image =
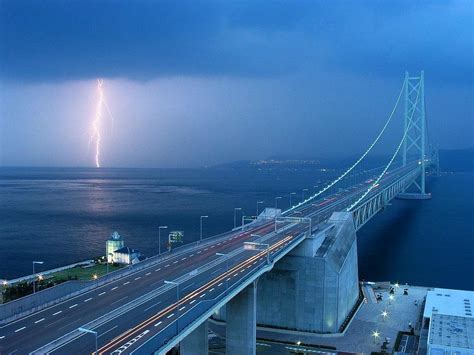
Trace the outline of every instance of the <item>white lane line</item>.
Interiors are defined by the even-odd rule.
[[[189,303],[192,304],[197,301],[195,300],[193,300]]]
[[[179,311],[181,311],[186,308],[186,306],[182,306],[184,307],[179,308]]]
[[[166,264],[168,265],[165,265],[165,268],[170,266],[170,264]]]
[[[161,270],[161,268],[159,268],[154,271],[157,272]]]
[[[149,272],[144,275],[147,276],[148,276],[152,273],[150,272]]]
[[[154,325],[156,327],[160,325],[161,323],[162,325],[162,321],[160,321]]]
[[[203,293],[203,294],[199,296],[201,298],[205,296],[206,294],[207,293]]]
[[[212,288],[208,291],[211,292],[215,289],[213,288]]]
[[[221,242],[216,245],[221,245],[223,243]]]
[[[20,328],[16,330],[15,329],[15,333],[23,330],[26,329],[26,326]]]
[[[172,263],[174,264],[178,263],[178,260],[177,260]]]
[[[194,255],[195,254],[191,254],[190,257],[193,257]]]
[[[251,265],[250,265],[246,268],[249,269],[251,268]]]
[[[257,264],[257,261],[256,261],[252,263],[255,264],[253,265]]]
[[[128,281],[123,284],[124,285],[126,285],[130,283],[130,281]]]
[[[111,303],[110,305],[112,305],[116,303],[118,303],[122,301],[127,298],[129,297],[127,296],[124,297],[118,300]]]
[[[214,245],[213,245],[209,248],[214,248],[216,246]]]
[[[209,248],[205,248],[204,251],[207,251],[208,249]]]
[[[111,289],[112,290],[114,290],[118,288],[118,286],[116,286]]]
[[[45,318],[41,318],[43,319],[40,319],[34,322],[36,324],[41,322],[45,320]]]
[[[182,292],[183,291],[188,288],[194,285],[194,283],[192,283],[186,286],[187,287],[182,288]]]
[[[94,298],[89,298],[85,300],[83,301],[86,302],[87,302],[93,299]]]
[[[0,336],[0,340],[5,338],[5,336]]]
[[[231,278],[230,277],[225,280],[228,281],[231,279]]]
[[[55,315],[57,315],[61,313],[63,312],[61,311],[57,311],[59,312],[53,313],[53,317]]]
[[[99,336],[98,334],[98,338],[99,338],[109,332],[118,327],[117,325],[115,326],[104,332],[102,332]]]
[[[221,271],[222,270],[218,269],[214,271],[210,274],[212,275],[216,273],[221,272]]]
[[[174,316],[174,313],[171,314],[167,316],[168,319]]]
[[[184,257],[180,260],[186,260],[187,258],[188,257]]]
[[[137,277],[133,280],[138,280],[142,278],[139,276],[140,277]]]
[[[160,304],[162,302],[160,301],[156,303],[154,303],[154,304],[150,306],[145,309],[144,308],[144,312],[145,312],[150,309]]]
[[[99,293],[98,296],[104,295],[106,292],[101,292],[103,293]]]
[[[222,282],[218,284],[218,287],[222,286],[223,283]]]
[[[75,304],[69,307],[71,309],[77,307],[78,304]]]

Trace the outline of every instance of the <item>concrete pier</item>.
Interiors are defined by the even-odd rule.
[[[234,298],[227,303],[226,310],[227,321],[226,332],[226,355],[250,355],[256,353],[256,303],[257,289],[256,282],[255,282],[248,286]]]
[[[203,323],[190,334],[180,342],[180,354],[185,355],[207,355],[209,350],[208,343],[208,322],[207,320]]]
[[[352,214],[348,212],[335,212],[324,227],[311,238],[306,240],[276,264],[272,271],[261,276],[258,286],[257,313],[257,322],[259,326],[281,328],[305,332],[318,333],[337,333],[355,305],[359,295],[357,257],[357,247],[356,234]]]

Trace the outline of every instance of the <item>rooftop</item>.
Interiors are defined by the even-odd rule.
[[[426,303],[424,311],[424,318],[431,318],[432,313],[437,313],[447,315],[473,318],[472,308],[474,305],[474,292],[472,291],[455,290],[449,289],[436,288],[433,290],[427,292]]]
[[[429,345],[437,345],[456,348],[467,349],[474,349],[474,318],[433,313],[431,318],[429,336],[428,341]]]

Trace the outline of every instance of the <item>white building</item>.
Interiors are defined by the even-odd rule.
[[[427,355],[442,355],[446,354],[467,355],[474,355],[474,319],[472,309],[474,306],[474,292],[470,291],[454,290],[437,288],[429,292],[428,290],[423,317],[423,328],[428,328]]]
[[[114,262],[113,257],[115,251],[120,249],[124,247],[124,242],[122,238],[119,234],[118,232],[114,231],[109,238],[106,243],[106,255],[108,263],[112,263]]]
[[[113,252],[113,262],[115,263],[126,264],[134,264],[140,261],[141,254],[138,250],[132,249],[128,247],[124,247]]]

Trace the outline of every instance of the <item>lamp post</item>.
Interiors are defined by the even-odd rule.
[[[297,194],[295,193],[297,192],[291,192],[290,195],[290,207],[294,206],[293,205],[292,202],[292,196]]]
[[[315,185],[313,186],[314,190],[314,194],[318,193],[317,192],[318,185]]]
[[[237,211],[241,211],[243,209],[239,207],[238,208],[234,208],[234,230],[236,227],[236,213]]]
[[[159,231],[159,250],[158,255],[162,254],[161,253],[161,231],[162,229],[166,229],[169,227],[167,226],[160,226],[158,227]]]
[[[44,264],[44,262],[42,261],[34,261],[32,262],[33,272],[33,277],[34,275],[33,282],[33,292],[35,295],[36,289],[36,279],[35,268],[35,264]]]
[[[176,322],[177,326],[177,335],[179,332],[179,284],[178,282],[170,281],[166,281],[165,279],[164,283],[167,284],[175,285],[176,287],[177,295],[176,299],[177,298],[176,308],[177,316]]]
[[[207,214],[206,216],[200,216],[200,241],[202,241],[203,237],[203,230],[202,232],[203,226],[203,218],[208,218]]]
[[[395,298],[393,295],[389,295],[389,305],[391,305]]]
[[[385,309],[381,314],[383,318],[383,321],[385,321],[388,316],[388,313]]]
[[[217,256],[220,256],[225,257],[226,263],[226,272],[227,274],[229,270],[228,259],[229,259],[227,254],[221,253],[216,253]],[[228,290],[228,277],[227,277],[225,282],[226,284],[226,293]]]
[[[111,256],[113,258],[113,253],[109,253],[107,254],[106,263],[106,274],[110,273],[109,272],[109,258],[107,257]],[[112,260],[113,263],[113,259]]]
[[[377,330],[372,332],[372,336],[374,337],[374,344],[375,344],[377,340],[380,335],[380,334]]]
[[[93,334],[95,337],[95,350],[94,354],[97,354],[98,348],[98,333],[95,331],[81,327],[77,329],[81,332]]]
[[[259,204],[263,204],[265,202],[263,201],[258,201],[257,204],[256,214],[257,218],[259,214]]]
[[[278,200],[282,198],[281,196],[277,196],[276,198],[275,196],[275,209],[279,208],[278,207],[278,206],[277,203],[278,205]],[[276,216],[276,213],[275,214]]]
[[[305,192],[306,192],[309,190],[306,188],[302,190],[302,201],[306,200],[305,199]]]

